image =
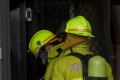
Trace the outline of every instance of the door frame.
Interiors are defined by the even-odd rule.
[[[3,77],[0,79],[5,80],[11,80],[11,76],[10,65],[10,38],[9,34],[10,36],[9,25],[9,0],[0,0],[0,28],[1,32],[0,30],[1,34],[1,60],[0,58],[1,64],[0,64],[2,68],[1,71],[2,69],[1,73],[1,77]]]

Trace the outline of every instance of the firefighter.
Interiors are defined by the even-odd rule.
[[[58,50],[62,50],[61,51],[60,59],[56,61],[53,72],[51,80],[113,80],[111,67],[110,66],[107,62],[103,57],[98,55],[94,56],[94,53],[89,49],[90,47],[90,38],[95,37],[92,33],[91,25],[90,24],[86,18],[82,16],[78,16],[69,20],[66,25],[66,29],[65,31],[67,34],[66,40],[64,42],[60,47]]]
[[[37,58],[40,48],[44,45],[50,40],[56,36],[56,35],[51,32],[47,30],[41,30],[37,32],[32,36],[32,37],[29,43],[29,49]]]
[[[60,47],[63,43],[66,37],[66,34],[62,33],[63,34],[58,35],[53,39],[49,42],[47,46],[51,45],[50,44],[54,45],[50,50],[49,48],[48,55],[48,64],[45,74],[44,79],[47,80],[51,80],[52,74],[53,72],[53,68],[56,62],[56,61],[60,59],[61,51],[62,50],[59,50]]]
[[[57,35],[57,36],[51,32],[47,30],[42,30],[38,31],[38,32],[34,34],[29,43],[29,50],[30,50],[32,54],[34,54],[35,57],[38,58],[40,57],[42,59],[42,63],[45,64],[47,64],[47,70],[46,70],[44,79],[46,80],[50,80],[52,72],[52,69],[51,68],[53,67],[59,56],[59,52],[58,54],[57,50],[61,44],[59,43],[62,43],[64,41],[65,37],[63,34]]]

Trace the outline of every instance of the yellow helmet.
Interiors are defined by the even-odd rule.
[[[92,31],[91,26],[87,19],[85,17],[81,16],[76,16],[78,17],[75,17],[71,19],[67,22],[66,29],[65,31],[68,33],[71,33],[83,36],[94,37],[92,34]]]
[[[51,32],[47,30],[42,30],[38,31],[38,32],[34,34],[29,43],[29,48],[31,52],[35,55],[37,55],[36,52],[37,51],[43,46],[50,40],[56,36],[56,35]]]

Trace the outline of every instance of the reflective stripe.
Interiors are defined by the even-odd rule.
[[[70,67],[70,69],[75,71],[80,70],[80,64],[71,64]]]
[[[53,36],[54,35],[50,35],[46,38],[45,38],[43,42],[44,42],[48,41],[54,37],[55,37],[55,35]]]
[[[76,79],[71,79],[74,80],[83,80],[83,78],[74,78]]]
[[[83,32],[87,32],[91,33],[91,30],[87,29],[69,29],[66,31],[71,32],[78,31]]]

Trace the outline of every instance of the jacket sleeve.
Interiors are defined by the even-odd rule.
[[[55,68],[53,68],[55,64],[58,59],[57,57],[56,59],[54,59],[51,61],[50,62],[47,67],[46,71],[45,76],[44,75],[45,80],[51,80],[51,78],[53,73],[53,69]]]
[[[57,61],[54,67],[53,66],[54,70],[53,68],[52,80],[64,80],[64,79],[63,70],[62,72],[63,67],[61,66],[60,65],[60,61]]]

